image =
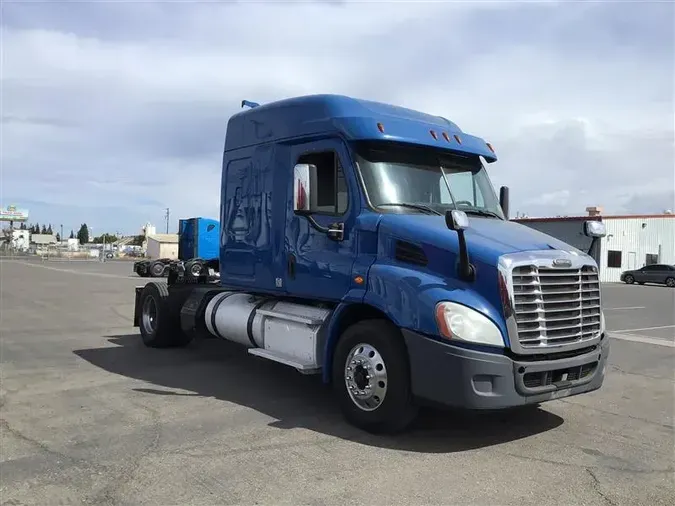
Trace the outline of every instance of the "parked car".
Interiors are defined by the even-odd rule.
[[[639,269],[625,271],[620,275],[620,280],[628,284],[632,284],[636,282],[640,284],[651,283],[664,284],[670,287],[675,287],[675,265],[659,264],[654,264],[650,265],[647,265]]]

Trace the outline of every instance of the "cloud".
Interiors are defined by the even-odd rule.
[[[92,2],[3,4],[2,131],[2,202],[29,206],[35,221],[69,221],[68,229],[84,221],[98,227],[135,232],[147,219],[161,227],[165,207],[170,207],[172,217],[218,216],[220,168],[227,118],[237,112],[242,98],[263,102],[309,93],[340,93],[398,104],[451,118],[467,131],[484,137],[494,144],[501,161],[488,167],[495,184],[511,186],[512,210],[535,215],[582,213],[587,205],[602,205],[608,213],[653,212],[656,205],[665,207],[675,185],[672,3],[545,2],[541,3],[488,2],[432,2],[164,3]]]

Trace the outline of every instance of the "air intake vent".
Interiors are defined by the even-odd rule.
[[[399,241],[396,242],[395,255],[396,259],[402,262],[418,265],[427,266],[428,260],[422,248],[414,244],[404,241]]]

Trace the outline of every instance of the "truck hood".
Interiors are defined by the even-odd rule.
[[[469,216],[469,228],[464,231],[470,256],[492,265],[496,265],[498,258],[503,254],[527,251],[553,249],[585,254],[572,246],[548,235],[521,224],[513,222],[484,217]],[[457,233],[448,229],[443,216],[390,214],[382,215],[380,223],[380,233],[387,234],[425,246],[426,245],[454,252],[458,251]]]

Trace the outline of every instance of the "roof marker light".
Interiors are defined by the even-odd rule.
[[[492,146],[488,141],[486,144],[488,148],[489,148],[492,153],[496,153],[495,152]]]
[[[430,130],[430,133],[432,137],[433,137],[436,141],[438,137],[437,136],[436,132],[434,130]]]
[[[446,132],[442,132],[442,135],[444,139],[448,142],[450,142],[450,139],[447,133]]]
[[[377,127],[380,132],[383,133],[384,133],[384,127],[382,123],[377,123]]]
[[[455,133],[454,138],[460,145],[462,143],[461,138],[456,134]]]

